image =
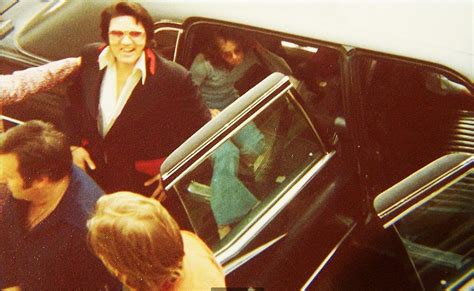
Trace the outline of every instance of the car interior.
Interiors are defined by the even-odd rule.
[[[243,183],[259,201],[247,215],[241,218],[230,226],[231,230],[247,217],[254,216],[269,206],[309,168],[317,162],[324,154],[312,129],[305,118],[294,106],[290,96],[281,98],[256,117],[253,121],[265,136],[265,150],[257,159],[251,161],[241,157],[238,172],[238,177]],[[219,235],[211,206],[212,192],[213,157],[211,152],[209,157],[176,184],[175,188],[186,207],[194,227],[199,235],[211,246],[225,237],[227,233]],[[233,199],[230,193],[228,200]]]
[[[359,70],[367,74],[361,74],[360,80],[363,103],[366,108],[366,124],[373,138],[374,152],[379,153],[374,157],[380,160],[385,173],[379,172],[378,177],[382,182],[378,193],[444,154],[457,151],[473,153],[474,127],[471,119],[474,114],[474,97],[460,81],[448,79],[452,77],[443,72],[438,72],[418,64],[374,57],[368,58],[362,57],[357,61]]]
[[[218,28],[227,30],[242,36],[249,42],[256,41],[264,47],[284,59],[291,69],[290,79],[312,115],[315,123],[319,125],[319,133],[326,142],[331,145],[334,141],[335,129],[334,123],[337,117],[342,116],[341,63],[342,54],[336,46],[329,44],[310,42],[300,39],[238,27],[225,24],[216,24],[199,22],[189,27],[184,38],[185,49],[181,57],[181,62],[188,69],[195,57],[209,41],[209,32]],[[272,72],[263,63],[252,67],[247,72],[235,85],[242,95]]]

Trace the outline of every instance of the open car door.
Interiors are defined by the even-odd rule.
[[[312,268],[303,268],[302,263],[317,267],[332,249],[353,229],[355,223],[350,217],[341,221],[341,199],[348,200],[348,194],[340,189],[348,184],[343,175],[351,173],[340,164],[342,159],[336,155],[336,150],[328,150],[319,136],[315,125],[306,113],[287,76],[280,73],[273,73],[224,110],[197,132],[166,159],[161,168],[162,177],[168,196],[178,196],[192,228],[213,250],[218,260],[224,267],[229,284],[244,286],[283,286],[299,288],[303,285],[302,280],[310,276]],[[315,244],[318,239],[318,249],[314,249],[308,254],[295,254],[293,247],[298,247],[298,242],[308,247]],[[273,269],[282,267],[288,275],[276,278]],[[256,266],[265,267],[261,274],[255,274]],[[351,209],[358,208],[351,203]],[[321,233],[315,234],[319,228]]]
[[[454,153],[442,157],[428,165],[379,195],[374,199],[374,207],[385,228],[395,228],[404,244],[426,290],[470,290],[474,285],[473,277],[474,223],[474,155],[459,153]]]

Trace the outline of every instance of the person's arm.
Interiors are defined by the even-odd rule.
[[[192,78],[194,84],[199,87],[203,84],[208,77],[209,74],[210,64],[205,58],[204,55],[200,54],[195,57],[195,58],[190,68],[190,71]],[[220,110],[218,109],[213,108],[209,108],[212,119],[220,113]]]
[[[15,287],[11,287],[3,288],[2,291],[21,291],[21,288],[18,286],[13,286]]]
[[[176,115],[180,122],[176,124],[175,132],[177,133],[176,138],[173,142],[178,146],[179,145],[211,119],[210,111],[201,96],[199,88],[193,80],[190,72],[184,70],[184,68],[177,68],[176,74],[180,76],[176,81],[175,92],[171,95],[176,98],[173,98],[174,106],[176,109]],[[158,181],[158,184],[151,197],[156,197],[160,200],[164,199],[167,195],[163,193],[163,187],[161,181],[161,176],[160,173],[145,182],[144,186],[149,186]]]
[[[190,71],[192,78],[194,84],[199,87],[203,84],[206,79],[209,73],[207,67],[208,63],[203,54],[198,54],[195,58],[191,66],[189,71]]]
[[[39,92],[49,90],[63,81],[73,73],[80,67],[81,59],[79,58],[68,58],[66,59],[60,60],[48,63],[41,66],[29,68],[24,70],[14,72],[13,74],[7,75],[0,75],[0,105],[4,105],[18,102],[29,96]]]
[[[260,57],[263,62],[271,72],[280,72],[286,75],[292,75],[292,71],[285,59],[267,49],[257,42],[254,43],[253,47],[255,51]]]

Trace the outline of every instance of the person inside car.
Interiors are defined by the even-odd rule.
[[[116,275],[122,283],[132,290],[210,290],[214,288],[225,288],[225,282],[223,270],[216,261],[212,252],[200,238],[191,232],[180,230],[178,224],[162,205],[157,200],[129,192],[119,192],[102,197],[97,201],[95,214],[88,220],[89,240],[91,248],[107,267],[111,273]]]
[[[30,121],[7,130],[0,137],[0,183],[7,185],[9,192],[0,219],[0,290],[121,290],[120,283],[112,277],[102,263],[88,250],[86,221],[93,209],[97,200],[104,192],[85,172],[73,165],[69,144],[65,135],[58,131],[50,124],[40,121]]]
[[[250,69],[254,68],[258,65],[269,74],[271,72],[281,72],[287,75],[292,75],[291,69],[284,59],[264,47],[256,41],[248,39],[235,32],[223,29],[210,30],[210,39],[208,43],[205,47],[194,59],[190,68],[193,80],[199,87],[202,95],[213,114],[213,116],[239,98],[241,94],[235,85]]]
[[[223,30],[215,30],[211,32],[211,37],[207,47],[195,57],[190,69],[194,83],[199,86],[202,95],[213,117],[240,97],[240,92],[235,86],[236,82],[240,80],[257,65],[262,65],[272,71],[279,71],[289,75],[292,71],[284,59],[266,49],[256,41],[251,42],[234,32]],[[213,172],[211,182],[211,206],[218,228],[220,236],[223,237],[230,229],[229,225],[238,221],[259,201],[237,176],[240,160],[240,155],[251,161],[255,161],[263,152],[265,144],[265,140],[263,135],[254,123],[250,123],[244,127],[232,139],[226,142],[213,153]]]
[[[81,67],[71,91],[71,105],[68,116],[71,122],[69,134],[75,144],[72,150],[74,162],[83,168],[88,168],[90,173],[107,192],[126,190],[149,195],[153,192],[148,186],[161,179],[157,174],[161,160],[210,119],[209,111],[202,100],[198,88],[193,84],[190,74],[181,66],[157,55],[152,49],[154,42],[153,22],[150,15],[141,5],[131,2],[119,2],[108,7],[101,13],[101,36],[105,42],[86,45],[83,50]],[[161,182],[152,195],[161,194]]]

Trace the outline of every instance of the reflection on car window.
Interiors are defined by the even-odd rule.
[[[289,61],[292,65],[294,74],[292,80],[295,87],[304,100],[323,132],[320,133],[327,142],[332,142],[331,140],[335,133],[334,123],[336,118],[342,115],[341,73],[340,66],[341,68],[340,52],[334,49],[322,46],[316,46],[300,45],[290,42],[282,41],[282,46]]]
[[[371,159],[379,162],[381,167],[375,167],[375,172],[370,174],[376,184],[380,184],[378,189],[374,189],[374,194],[385,189],[438,157],[451,152],[465,152],[472,153],[474,149],[472,141],[474,137],[474,132],[471,120],[474,113],[474,98],[460,80],[455,77],[420,64],[393,59],[361,57],[356,60],[358,85],[363,100],[362,104],[365,108],[365,126],[371,139],[370,144],[372,155]]]
[[[186,207],[196,232],[208,243],[212,245],[227,236],[232,234],[232,230],[244,220],[272,204],[277,196],[281,195],[295,180],[322,157],[323,153],[311,127],[301,113],[293,107],[288,96],[275,102],[253,120],[245,125],[211,153],[209,157],[190,173],[179,181],[175,187]],[[234,151],[238,146],[241,151]],[[247,144],[241,141],[246,140]]]
[[[427,89],[431,91],[440,95],[457,94],[456,93],[469,95],[470,93],[468,89],[463,85],[459,83],[452,81],[445,76],[439,73],[427,73],[425,77],[425,84]]]
[[[439,290],[443,289],[458,290],[458,288],[451,289],[453,283],[472,270],[474,260],[473,256],[474,242],[473,234],[474,226],[474,172],[472,171],[450,186],[444,189],[435,197],[425,204],[419,207],[396,224],[397,228],[427,290]]]

